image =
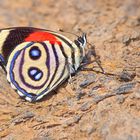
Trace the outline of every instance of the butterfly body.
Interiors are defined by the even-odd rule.
[[[45,95],[55,89],[73,73],[75,73],[83,59],[84,55],[84,49],[86,42],[85,36],[79,38],[73,42],[66,37],[58,33],[52,31],[34,28],[28,27],[19,27],[15,28],[4,29],[0,31],[0,58],[1,62],[5,68],[7,73],[7,78],[13,88],[17,90],[18,94],[23,97],[30,102],[39,100]]]

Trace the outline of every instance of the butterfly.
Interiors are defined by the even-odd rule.
[[[8,80],[12,88],[16,90],[19,95],[26,100],[30,102],[34,102],[42,98],[60,85],[72,74],[76,72],[82,62],[85,55],[85,48],[87,41],[85,32],[82,36],[78,36],[76,40],[72,41],[63,35],[59,33],[49,30],[42,29],[30,27],[14,27],[12,28],[8,28],[0,30],[0,64],[5,71],[7,76],[7,80]]]

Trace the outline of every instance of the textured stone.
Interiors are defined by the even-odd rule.
[[[90,70],[83,71],[80,68],[77,73],[71,79],[71,83],[67,82],[67,81],[56,89],[56,94],[52,94],[52,92],[41,101],[33,104],[26,102],[20,98],[7,82],[5,73],[0,68],[0,139],[5,140],[38,140],[36,139],[45,140],[94,140],[140,140],[140,80],[140,0],[80,0],[63,0],[59,1],[53,0],[11,0],[0,0],[0,28],[5,28],[13,26],[30,26],[44,28],[51,30],[58,31],[60,28],[66,31],[79,35],[83,34],[77,29],[81,28],[82,32],[86,32],[88,43],[86,47],[87,59],[83,62],[86,63],[95,59],[93,55],[98,55],[105,73],[104,75],[96,62],[84,66]],[[72,40],[76,39],[76,36],[65,33],[63,34]]]

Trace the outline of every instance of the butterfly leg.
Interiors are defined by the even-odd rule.
[[[88,68],[86,68],[86,66],[95,62],[101,70],[101,73],[105,73],[105,71],[104,70],[103,67],[101,66],[101,61],[99,60],[99,57],[95,57],[95,59],[94,60],[90,60],[89,57],[86,57],[86,61],[81,64],[80,68],[81,68],[81,70],[88,69]],[[91,68],[89,68],[91,70]],[[94,67],[95,67],[95,66]],[[93,68],[92,69],[93,69]]]
[[[69,76],[68,83],[71,84],[72,82],[72,74],[76,73],[75,72],[74,68],[72,67],[71,63],[68,62],[68,66],[67,64]]]

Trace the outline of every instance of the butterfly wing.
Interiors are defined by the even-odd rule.
[[[28,43],[23,43],[17,46],[17,49],[14,49],[12,53],[10,54],[6,68],[7,68],[7,78],[10,83],[11,83],[11,86],[17,90],[20,96],[25,96],[25,99],[29,101],[35,101],[41,98],[57,86],[57,85],[68,77],[68,69],[66,60],[61,51],[58,47],[50,46],[52,45],[47,42],[35,42],[37,43],[31,42],[26,42]],[[59,57],[58,58],[57,53],[59,53]]]
[[[0,49],[1,60],[6,68],[7,74],[7,78],[13,88],[17,90],[18,94],[23,97],[25,97],[26,100],[31,101],[35,101],[40,99],[45,95],[55,88],[69,76],[69,71],[67,57],[64,48],[66,49],[67,48],[68,54],[71,52],[71,49],[66,47],[64,45],[56,36],[47,31],[41,30],[42,29],[28,28],[18,28],[14,29],[10,28],[12,29],[6,29],[1,31],[0,34],[0,39],[1,37],[0,44],[1,44]]]

